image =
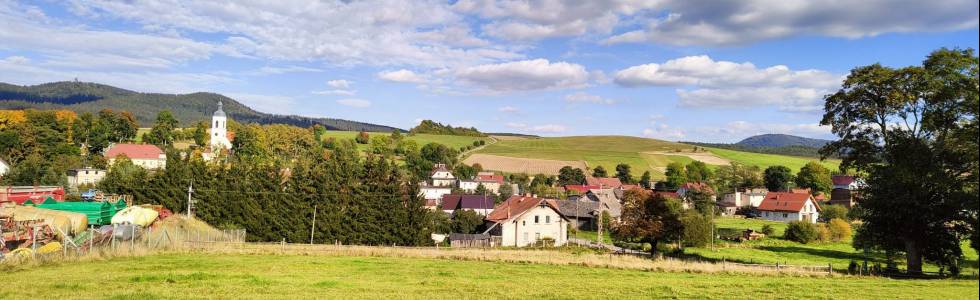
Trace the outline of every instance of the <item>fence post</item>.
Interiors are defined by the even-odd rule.
[[[828,265],[828,275],[832,275],[833,269],[832,270],[832,266],[829,262]]]

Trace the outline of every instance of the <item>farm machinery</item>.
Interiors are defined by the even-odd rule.
[[[0,240],[0,252],[5,253],[20,248],[29,248],[35,245],[43,245],[55,240],[56,236],[53,230],[42,220],[22,220],[18,221],[10,216],[0,216],[0,236],[3,236]]]

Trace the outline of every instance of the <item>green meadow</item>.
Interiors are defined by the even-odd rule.
[[[263,255],[186,253],[157,255],[51,265],[0,274],[4,287],[0,292],[1,299],[361,299],[522,299],[535,298],[544,299],[601,298],[605,299],[662,298],[737,299],[804,298],[809,299],[921,299],[978,299],[978,284],[977,280],[900,280],[872,277],[840,277],[714,273],[663,272],[580,266],[416,258],[295,255]]]
[[[489,138],[474,137],[468,136],[441,135],[425,134],[420,134],[410,135],[403,133],[407,140],[415,141],[419,147],[421,147],[429,143],[437,143],[442,144],[457,150],[461,147],[472,145],[474,141],[483,140],[487,140],[489,143]],[[332,137],[338,139],[353,139],[357,136],[358,132],[354,131],[326,131],[323,137],[324,139]],[[382,135],[390,135],[390,133],[376,132],[368,132],[369,136]],[[359,149],[367,149],[369,145],[358,145]]]
[[[837,170],[840,164],[840,160],[831,159],[820,161],[819,158],[790,156],[784,155],[767,154],[746,152],[725,149],[713,148],[707,148],[709,152],[726,159],[746,165],[758,166],[763,169],[775,165],[782,165],[787,167],[796,172],[808,162],[813,161],[820,163],[831,170]]]

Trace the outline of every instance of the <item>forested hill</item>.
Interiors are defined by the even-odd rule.
[[[736,144],[740,146],[749,147],[778,147],[799,146],[815,148],[820,148],[830,142],[829,140],[809,138],[784,134],[763,134],[746,138]]]
[[[484,137],[487,135],[474,128],[456,127],[446,124],[446,125],[430,120],[422,120],[420,124],[413,128],[408,132],[411,134],[427,134],[450,135]]]
[[[219,94],[202,92],[187,94],[172,94],[142,93],[96,83],[80,82],[55,82],[29,86],[19,86],[0,82],[0,109],[65,109],[74,111],[95,113],[106,108],[114,110],[127,111],[134,115],[141,126],[150,127],[161,110],[170,110],[183,127],[198,121],[209,120],[220,100],[224,105],[224,111],[235,121],[246,123],[253,122],[263,124],[286,124],[304,127],[320,124],[328,129],[335,130],[389,132],[397,128],[386,126],[339,119],[302,117],[303,116],[270,114],[256,111],[233,99]]]

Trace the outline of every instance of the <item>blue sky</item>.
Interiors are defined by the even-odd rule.
[[[220,1],[59,1],[13,2],[0,0],[0,81],[25,85],[75,79],[103,83],[138,91],[172,93],[205,91],[222,93],[263,112],[339,118],[410,128],[422,119],[478,128],[486,132],[514,132],[549,136],[615,134],[688,141],[733,142],[759,133],[784,133],[830,139],[828,128],[818,126],[823,95],[833,92],[851,68],[878,62],[892,66],[919,64],[931,50],[941,47],[978,48],[978,1],[672,1],[500,1],[478,0],[442,1],[234,1],[231,5]]]

